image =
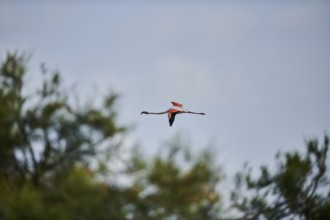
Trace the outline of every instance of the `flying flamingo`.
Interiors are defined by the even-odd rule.
[[[173,123],[175,118],[176,114],[187,113],[194,114],[205,115],[205,113],[200,113],[192,112],[188,110],[183,108],[183,105],[177,102],[172,101],[173,106],[169,109],[167,111],[161,112],[152,112],[142,111],[141,114],[158,114],[156,115],[164,114],[168,114],[169,124],[171,127]]]

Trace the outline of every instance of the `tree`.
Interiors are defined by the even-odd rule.
[[[198,154],[193,154],[189,148],[190,146],[182,141],[182,137],[178,136],[166,144],[160,153],[148,163],[144,162],[140,156],[134,158],[135,167],[141,167],[140,175],[133,184],[132,189],[135,189],[138,197],[133,199],[129,207],[131,211],[132,219],[212,219],[219,219],[219,215],[221,210],[221,198],[217,190],[217,187],[222,176],[220,169],[213,161],[213,157],[209,150],[205,150]]]
[[[56,175],[70,169],[74,164],[86,162],[99,151],[101,145],[109,144],[108,141],[117,134],[123,133],[125,129],[116,123],[116,113],[114,110],[114,105],[117,98],[117,94],[110,94],[104,99],[103,106],[99,108],[88,106],[81,108],[75,106],[69,101],[68,90],[62,86],[62,80],[58,71],[48,71],[43,64],[41,67],[43,81],[40,87],[33,92],[24,90],[28,83],[26,78],[27,70],[26,65],[27,57],[16,53],[12,54],[9,53],[1,65],[0,80],[0,100],[1,104],[0,113],[0,137],[1,141],[0,152],[1,156],[0,169],[0,176],[4,176],[11,181],[18,181],[23,182],[28,179],[32,179],[35,184],[39,184],[45,176]]]
[[[110,153],[116,154],[117,146],[112,137],[125,134],[126,128],[117,124],[115,106],[118,95],[114,93],[105,96],[101,107],[89,104],[82,107],[72,101],[72,91],[64,87],[59,72],[46,70],[45,64],[41,66],[42,83],[33,90],[28,90],[29,82],[27,67],[28,58],[25,54],[8,53],[0,66],[0,198],[0,217],[7,219],[81,219],[81,215],[87,219],[105,219],[112,217],[125,216],[119,211],[113,212],[121,204],[119,199],[113,199],[121,191],[115,187],[108,187],[107,182],[96,182],[96,173],[90,165],[99,161],[100,157],[105,155],[106,159]],[[101,204],[110,205],[112,207],[105,207]],[[108,199],[111,195],[113,200]]]
[[[231,197],[233,202],[233,206],[243,214],[242,219],[308,219],[312,220],[323,219],[330,219],[330,183],[326,175],[326,161],[329,144],[329,137],[325,136],[321,147],[316,139],[306,142],[307,150],[304,155],[297,152],[287,153],[283,155],[279,153],[276,158],[277,164],[276,171],[272,174],[266,166],[261,166],[261,175],[257,178],[253,178],[251,172],[250,168],[236,175],[236,188],[232,193]],[[245,186],[247,191],[246,195],[242,195],[242,190]]]

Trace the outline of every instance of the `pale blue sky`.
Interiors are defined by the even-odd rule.
[[[31,70],[36,70],[41,62],[45,62],[49,67],[60,70],[67,84],[78,83],[78,91],[84,97],[91,97],[96,87],[101,94],[111,88],[123,95],[120,101],[120,123],[137,126],[130,135],[131,142],[139,142],[147,154],[155,152],[161,142],[180,132],[192,137],[193,147],[201,149],[211,142],[219,155],[219,163],[225,167],[229,175],[241,167],[246,160],[256,165],[272,162],[275,153],[279,150],[303,149],[304,139],[312,137],[322,137],[325,131],[330,132],[330,1],[254,1],[250,3],[226,1],[169,1],[158,3],[146,1],[119,3],[112,1],[92,1],[81,3],[77,1],[36,1],[32,2],[14,1],[0,1],[0,49],[2,57],[9,50],[22,50],[33,52],[33,57],[30,63]],[[168,109],[172,100],[180,102],[190,110],[206,112],[207,116],[179,115],[171,129],[168,125],[167,116],[140,116],[141,110],[160,111]]]

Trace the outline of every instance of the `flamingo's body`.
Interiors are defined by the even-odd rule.
[[[172,101],[173,106],[169,109],[167,111],[161,112],[152,112],[142,111],[141,114],[166,114],[167,112],[170,126],[172,126],[173,123],[175,118],[176,114],[187,113],[194,114],[205,115],[205,113],[200,113],[192,112],[188,110],[183,108],[183,105],[177,102]]]

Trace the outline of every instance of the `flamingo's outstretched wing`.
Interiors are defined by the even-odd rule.
[[[172,106],[176,106],[182,108],[183,106],[183,105],[177,102],[172,101],[170,102],[174,105]]]
[[[169,124],[171,127],[174,122],[176,114],[176,112],[171,113],[169,112],[168,114]]]

